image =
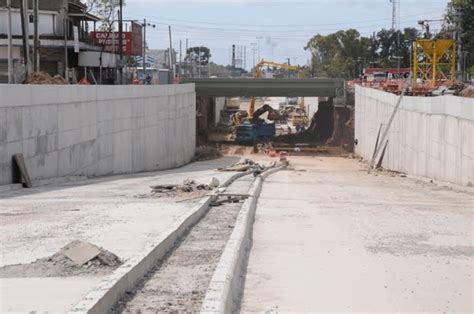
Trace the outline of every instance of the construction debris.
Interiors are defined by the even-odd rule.
[[[219,171],[228,172],[243,172],[251,170],[265,170],[265,166],[263,166],[249,159],[241,159],[240,161],[228,167],[224,168],[220,168],[218,169]]]
[[[213,146],[198,146],[195,151],[195,155],[194,156],[193,161],[202,161],[216,159],[222,157],[222,153],[221,152],[217,147]]]
[[[456,90],[451,89],[447,86],[442,85],[432,91],[431,93],[433,96],[450,95],[454,95],[455,91]]]
[[[25,84],[42,85],[67,85],[68,83],[63,77],[59,75],[55,75],[54,77],[45,72],[35,72],[30,74],[29,74],[27,79],[25,80]]]
[[[6,265],[0,268],[0,278],[27,277],[61,277],[85,275],[97,275],[108,274],[123,263],[118,256],[104,249],[90,243],[76,240],[63,247],[59,252],[49,257],[39,259],[29,264]]]
[[[151,186],[152,192],[151,192],[153,197],[168,197],[177,196],[184,193],[189,193],[203,191],[211,191],[216,188],[220,185],[219,179],[213,177],[210,184],[199,184],[192,179],[188,179],[184,180],[182,185],[176,184],[164,184],[153,186]]]
[[[93,259],[101,253],[100,249],[96,246],[86,242],[78,241],[74,241],[64,248],[63,247],[62,253],[76,264],[76,265],[81,266],[86,263]]]
[[[229,203],[237,203],[248,198],[251,195],[247,194],[225,194],[221,193],[221,194],[216,195],[216,199],[211,202],[210,206],[221,206],[222,204]]]
[[[470,85],[472,86],[468,86],[460,92],[460,96],[470,98],[474,98],[474,86]]]

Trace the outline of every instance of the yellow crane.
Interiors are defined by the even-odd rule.
[[[281,68],[297,72],[298,78],[304,78],[304,71],[300,68],[296,66],[291,65],[284,63],[278,63],[270,61],[262,60],[256,65],[255,70],[255,78],[258,78],[256,79],[262,78],[262,68],[265,66],[270,66],[276,68]],[[249,108],[248,113],[250,119],[252,118],[255,112],[255,97],[252,97],[251,100]],[[302,110],[305,110],[304,99],[303,97],[302,100],[300,104]]]

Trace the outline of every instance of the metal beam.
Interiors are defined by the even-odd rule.
[[[222,79],[218,78],[212,79],[193,79],[185,79],[182,83],[194,83],[196,87],[196,92],[197,96],[229,97],[246,96],[274,96],[329,97],[340,96],[344,94],[344,89],[345,83],[343,79],[251,79]]]

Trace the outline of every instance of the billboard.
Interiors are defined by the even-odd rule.
[[[142,25],[134,22],[133,21],[131,26],[132,40],[132,48],[131,46],[132,51],[132,55],[142,55],[143,53],[143,36],[142,29],[143,29]]]
[[[142,55],[142,26],[136,23],[132,23],[131,32],[122,32],[122,50],[123,54],[128,55]],[[105,45],[104,51],[111,52],[120,53],[119,42],[119,32],[106,32],[100,31],[98,32],[91,32],[91,37],[95,43],[101,45]]]

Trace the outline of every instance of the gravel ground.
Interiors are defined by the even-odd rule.
[[[129,293],[116,307],[113,312],[129,313],[152,312],[199,312],[210,281],[228,239],[233,231],[235,220],[242,205],[242,201],[238,203],[225,204],[217,207],[212,207],[203,219],[188,232],[177,246],[162,263],[156,266],[139,285],[137,290]],[[254,178],[248,176],[236,181],[227,189],[226,193],[246,193]]]

